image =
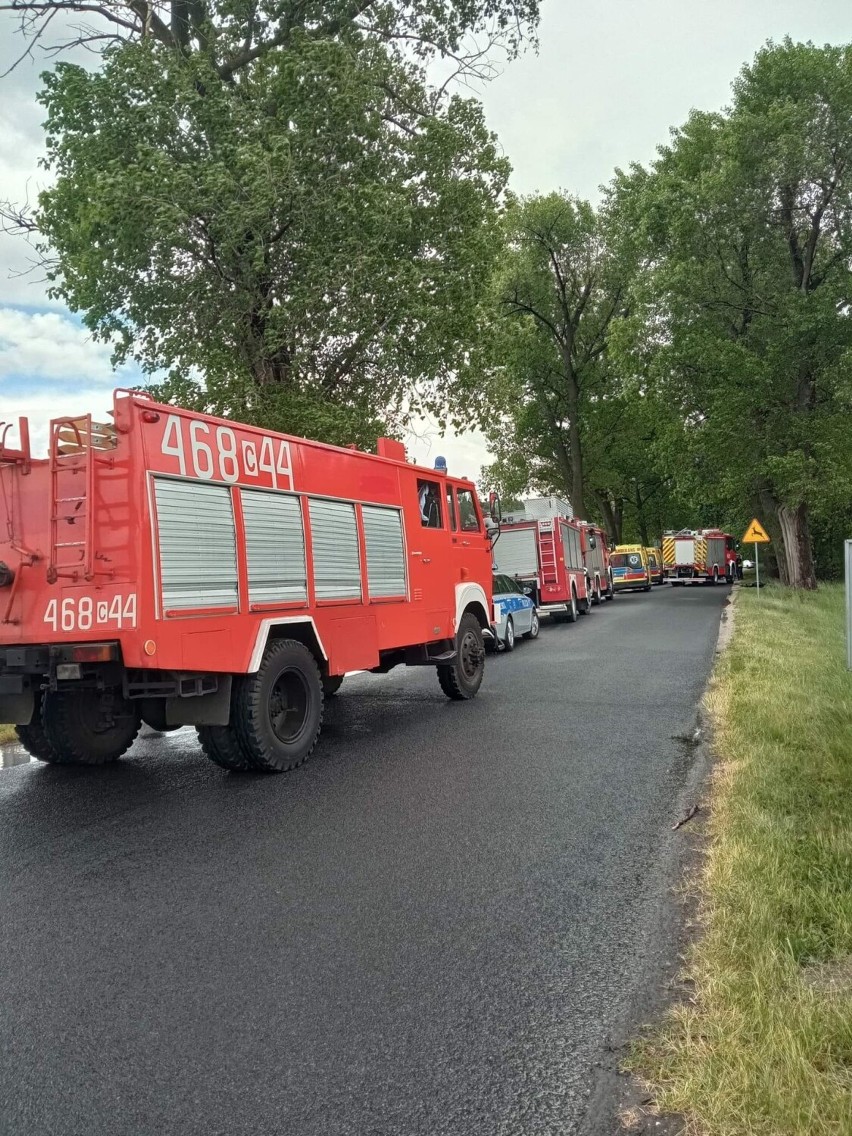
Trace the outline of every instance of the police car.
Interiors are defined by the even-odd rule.
[[[523,586],[506,575],[496,574],[493,578],[494,625],[498,644],[508,651],[513,649],[518,635],[532,640],[537,637],[539,632],[539,619],[535,604],[530,595],[524,593]]]

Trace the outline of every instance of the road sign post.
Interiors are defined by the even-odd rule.
[[[846,616],[847,669],[852,671],[852,539],[844,542]]]
[[[759,556],[758,547],[760,543],[769,543],[770,539],[764,528],[756,518],[753,519],[743,537],[742,543],[750,542],[754,542],[755,556],[756,586],[759,597],[760,582],[759,575]]]

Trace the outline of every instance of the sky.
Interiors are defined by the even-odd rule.
[[[818,44],[852,42],[852,4],[845,0],[558,0],[543,0],[538,50],[504,66],[496,79],[472,92],[484,103],[487,120],[513,165],[512,189],[523,194],[564,190],[592,200],[616,168],[651,161],[673,127],[682,123],[691,109],[716,110],[727,104],[732,80],[768,39],[811,40]],[[29,414],[35,448],[44,448],[47,421],[55,414],[106,413],[112,386],[132,385],[140,377],[132,367],[113,373],[107,347],[93,342],[76,316],[48,298],[42,274],[29,271],[34,255],[22,240],[0,233],[0,417],[5,421]],[[0,81],[0,199],[33,200],[47,179],[38,162],[42,154],[42,109],[35,100],[40,73],[50,60],[26,61]],[[446,456],[450,471],[475,478],[489,459],[482,437],[475,430],[442,435],[429,421],[416,424],[406,441],[410,456],[431,466],[436,455]],[[18,43],[14,16],[0,11],[0,73],[8,67]]]

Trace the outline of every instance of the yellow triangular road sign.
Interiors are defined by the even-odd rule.
[[[744,542],[770,543],[770,538],[758,520],[754,518],[751,523],[742,539],[743,544]]]

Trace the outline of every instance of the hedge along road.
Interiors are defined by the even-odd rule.
[[[679,833],[673,833],[693,757],[673,736],[690,732],[710,669],[726,588],[696,587],[620,596],[572,626],[543,626],[539,640],[490,660],[482,694],[470,705],[445,702],[432,670],[354,677],[329,704],[323,740],[310,763],[290,776],[255,778],[228,775],[203,759],[191,731],[139,741],[128,758],[110,769],[64,769],[25,765],[0,772],[0,1103],[0,1130],[17,1136],[159,1134],[242,1136],[509,1136],[615,1132],[617,1045],[646,1009],[677,948],[669,890]]]

